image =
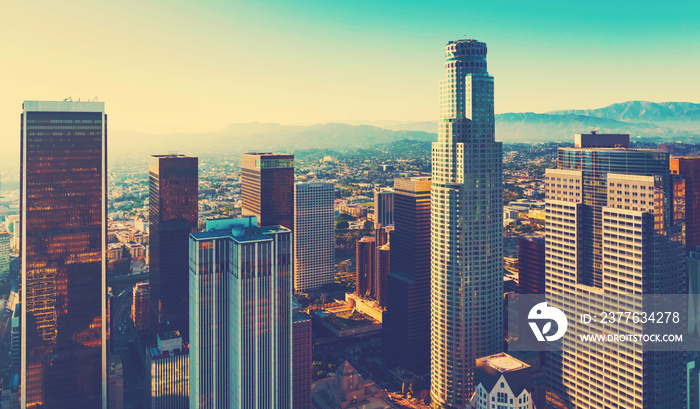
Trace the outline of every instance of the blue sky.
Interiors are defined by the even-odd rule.
[[[152,133],[215,130],[236,122],[315,123],[351,119],[382,120],[434,120],[438,113],[438,82],[442,75],[445,42],[466,37],[486,42],[489,46],[488,65],[496,85],[495,105],[497,113],[598,107],[628,100],[700,102],[700,2],[600,1],[578,2],[511,1],[287,1],[246,2],[205,0],[196,2],[169,0],[105,2],[36,0],[31,2],[7,1],[0,16],[0,47],[3,57],[0,71],[4,89],[0,96],[0,140],[9,146],[19,140],[19,116],[22,99],[58,100],[69,96],[87,99],[97,96],[105,102],[111,130],[129,129]]]

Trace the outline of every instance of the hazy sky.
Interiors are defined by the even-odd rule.
[[[19,137],[19,118],[22,100],[58,100],[68,97],[105,101],[111,130],[134,130],[152,133],[217,130],[232,122],[312,123],[351,119],[434,120],[438,113],[438,83],[443,71],[444,44],[450,40],[470,37],[488,43],[488,70],[496,79],[496,113],[597,107],[628,100],[700,102],[700,1],[525,1],[521,0],[453,1],[310,0],[306,1],[164,0],[76,1],[75,0],[3,1],[0,17],[0,137],[4,149],[17,149]]]

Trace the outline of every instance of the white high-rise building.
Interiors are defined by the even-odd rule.
[[[292,402],[292,231],[282,226],[257,227],[256,217],[244,217],[237,219],[219,219],[207,221],[206,232],[190,233],[189,303],[190,337],[190,408],[213,409],[291,409]]]
[[[487,48],[485,43],[467,39],[447,43],[446,49],[445,78],[440,82],[441,107],[437,142],[433,142],[432,155],[431,227],[431,390],[432,401],[444,407],[465,408],[474,392],[474,370],[477,357],[487,356],[501,351],[503,342],[503,300],[502,175],[502,145],[494,140],[494,125],[493,78],[488,74],[486,60]]]
[[[600,345],[583,342],[577,334],[622,333],[643,333],[644,326],[620,321],[615,323],[583,322],[577,318],[584,314],[601,317],[602,311],[640,311],[644,303],[642,297],[654,294],[685,294],[686,276],[683,244],[678,239],[682,231],[682,223],[672,206],[673,184],[678,182],[669,172],[669,152],[658,150],[629,149],[629,135],[606,135],[593,133],[577,135],[574,148],[559,148],[557,169],[548,169],[545,176],[546,194],[546,297],[549,304],[562,310],[568,317],[568,329],[562,341],[562,351],[548,351],[547,366],[548,390],[556,394],[568,405],[579,408],[671,409],[685,407],[685,360],[682,352],[645,350],[641,343],[607,343]],[[678,297],[681,306],[684,298]]]
[[[335,250],[334,201],[335,195],[333,183],[317,182],[296,183],[294,189],[294,292],[304,292],[321,288],[323,285],[333,283],[335,275],[335,265],[334,260]]]
[[[0,279],[5,279],[9,276],[10,270],[10,243],[12,235],[8,232],[0,232]]]

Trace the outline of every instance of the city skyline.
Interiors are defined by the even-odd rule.
[[[506,1],[479,8],[446,1],[428,6],[415,3],[353,3],[353,7],[309,1],[292,4],[274,2],[258,5],[208,1],[198,5],[165,3],[80,6],[72,2],[12,3],[0,19],[0,43],[6,52],[6,92],[0,102],[0,140],[16,147],[16,112],[18,103],[25,99],[54,100],[68,97],[109,101],[114,136],[127,129],[152,134],[219,130],[232,123],[273,122],[289,124],[355,120],[431,120],[437,116],[435,84],[440,80],[440,65],[434,63],[445,38],[478,37],[492,45],[493,76],[500,77],[495,112],[544,112],[557,109],[594,108],[625,100],[693,101],[700,92],[700,84],[693,74],[700,70],[698,18],[700,7],[696,4],[674,5],[640,2],[633,7],[599,2],[558,5],[556,9],[545,3],[528,4]],[[43,61],[47,55],[53,57],[50,71]]]

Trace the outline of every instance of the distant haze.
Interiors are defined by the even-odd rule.
[[[295,126],[259,122],[232,124],[218,131],[162,134],[151,134],[135,131],[109,129],[108,137],[110,157],[118,159],[122,155],[137,156],[164,153],[173,151],[196,155],[226,152],[236,155],[249,150],[291,152],[301,149],[319,148],[342,151],[388,143],[405,139],[429,142],[436,141],[437,121],[417,121],[411,122],[346,120],[347,123],[330,123],[305,126]],[[571,141],[574,134],[597,130],[602,133],[629,133],[633,138],[644,139],[655,142],[668,141],[700,142],[700,104],[685,102],[670,102],[658,103],[642,101],[630,101],[592,110],[564,110],[545,113],[506,113],[496,115],[496,139],[506,143],[525,142]],[[17,146],[15,153],[10,149],[4,149],[0,152],[3,168],[18,171],[19,151]]]

